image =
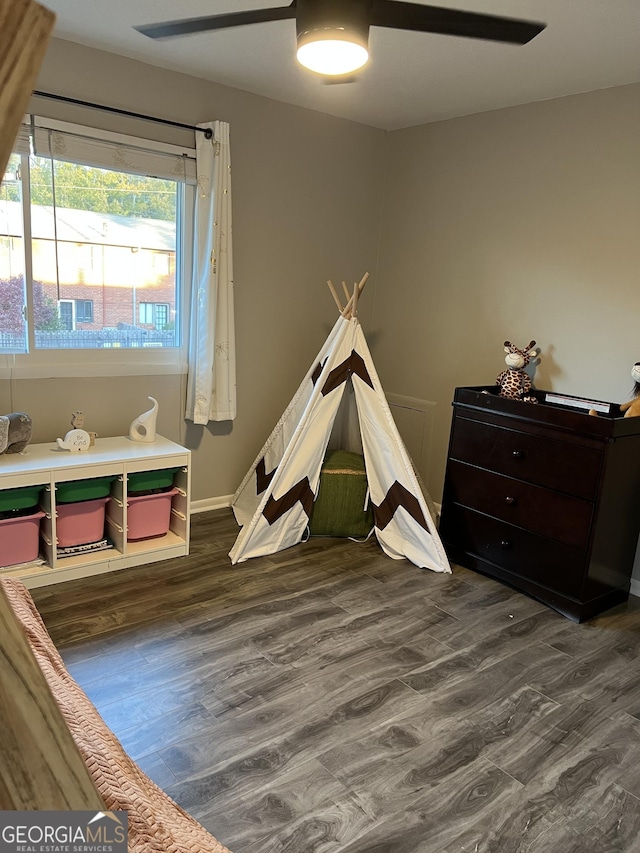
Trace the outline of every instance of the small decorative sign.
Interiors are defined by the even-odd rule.
[[[68,450],[74,452],[87,450],[90,446],[91,440],[89,433],[82,429],[74,429],[67,432],[64,439],[58,438],[56,439],[58,447],[64,450]]]
[[[77,853],[128,853],[128,816],[126,811],[17,811],[0,811],[0,853]]]

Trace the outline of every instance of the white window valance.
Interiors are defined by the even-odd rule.
[[[158,142],[33,116],[30,129],[35,155],[117,171],[196,184],[196,151],[192,149]]]
[[[13,146],[12,151],[21,155],[30,155],[30,128],[28,123],[23,123],[19,129],[17,137]]]

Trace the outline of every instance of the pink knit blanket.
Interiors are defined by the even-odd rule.
[[[26,634],[31,648],[107,809],[128,811],[129,850],[138,853],[230,853],[227,849],[211,835],[153,782],[125,752],[119,741],[103,721],[95,707],[68,672],[24,584],[14,578],[0,578],[0,582],[15,614]]]

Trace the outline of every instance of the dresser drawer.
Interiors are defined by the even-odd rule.
[[[587,546],[593,510],[593,506],[590,502],[456,461],[449,461],[444,499],[446,504],[452,501],[530,531],[556,540],[567,545],[583,548]]]
[[[512,477],[587,499],[594,499],[599,483],[602,455],[598,450],[568,442],[543,437],[458,416],[455,420],[450,456],[455,459],[473,464]]]
[[[452,425],[439,531],[453,561],[512,585],[577,621],[583,621],[627,599],[640,530],[640,418],[624,418],[617,404],[608,403],[609,415],[590,417],[584,407],[585,400],[565,395],[565,405],[551,405],[544,391],[533,391],[539,402],[538,406],[500,397],[495,386],[455,388]]]
[[[514,575],[514,584],[517,585],[517,578],[523,578],[569,596],[579,597],[583,581],[585,558],[584,551],[545,538],[460,506],[450,505],[441,520],[440,534],[446,547],[450,546],[501,567]]]

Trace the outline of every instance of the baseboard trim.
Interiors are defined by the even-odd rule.
[[[233,495],[228,495],[226,496],[220,496],[191,502],[190,507],[191,513],[195,514],[230,507]]]

